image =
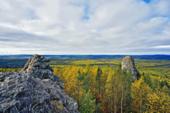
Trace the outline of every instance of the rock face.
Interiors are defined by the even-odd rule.
[[[66,94],[65,93],[63,89],[62,83],[53,74],[53,72],[49,65],[46,63],[47,61],[44,57],[39,55],[35,55],[30,59],[20,73],[0,73],[0,113],[79,113],[77,109],[78,109],[78,106],[76,101],[75,101]]]
[[[139,79],[140,75],[139,77],[139,73],[137,69],[136,68],[134,60],[131,56],[127,56],[122,59],[121,67],[122,71],[132,74],[133,80],[135,80]]]
[[[21,71],[21,73],[27,73],[36,78],[45,79],[51,79],[55,76],[53,76],[53,72],[50,66],[46,63],[49,61],[43,57],[45,56],[38,55],[34,55],[33,57],[29,59],[27,63],[26,63],[24,67]]]

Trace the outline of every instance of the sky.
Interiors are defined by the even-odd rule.
[[[170,54],[170,0],[0,0],[0,54]]]

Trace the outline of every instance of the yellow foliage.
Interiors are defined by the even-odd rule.
[[[72,65],[53,65],[54,74],[58,76],[60,79],[64,81],[64,84],[65,90],[68,94],[74,98],[80,103],[80,99],[84,94],[85,90],[83,86],[85,81],[89,86],[85,87],[88,87],[92,94],[96,99],[100,96],[100,99],[98,99],[100,102],[100,106],[103,112],[105,113],[109,113],[115,109],[113,105],[116,103],[116,98],[122,97],[121,96],[121,87],[123,90],[122,84],[125,82],[118,79],[119,77],[116,79],[117,76],[121,76],[118,74],[116,74],[116,70],[115,72],[116,67],[108,65],[96,65],[98,64],[105,64],[104,61],[100,62],[97,62],[93,60],[81,60],[79,61],[74,61]],[[150,113],[163,113],[161,112],[168,113],[169,110],[170,112],[170,97],[168,93],[167,92],[169,91],[158,91],[159,82],[162,81],[166,81],[170,86],[170,81],[168,77],[164,76],[160,76],[160,73],[164,72],[168,75],[170,72],[168,69],[164,69],[159,70],[144,68],[141,66],[139,71],[147,73],[146,75],[150,77],[151,81],[147,82],[143,80],[145,79],[142,77],[138,80],[134,81],[131,85],[131,92],[130,90],[132,100],[128,102],[131,102],[125,107],[131,107],[132,111],[132,112],[143,113],[143,112]],[[100,66],[102,73],[99,79],[103,82],[100,82],[101,88],[100,86],[101,94],[97,94],[96,83],[97,85],[96,79],[97,71]],[[78,79],[78,75],[81,74],[87,79],[79,80]],[[119,62],[112,61],[109,63],[113,64],[117,64]],[[152,85],[154,86],[156,90],[150,89],[152,88],[151,84]],[[118,105],[120,106],[120,101],[117,101]],[[119,107],[117,107],[117,112],[119,109]],[[123,92],[122,94],[126,93],[127,92]],[[79,65],[79,64],[83,64],[84,65]],[[128,109],[130,108],[125,108]]]
[[[167,94],[163,92],[161,92],[157,91],[159,92],[155,92],[148,94],[147,100],[148,98],[147,110],[148,112],[153,113],[168,113],[170,110],[170,96]]]
[[[145,83],[144,82],[143,78],[142,78],[138,80],[133,83],[132,84],[131,88],[132,102],[132,107],[133,111],[140,113],[140,112],[144,112],[145,110],[145,105],[147,101],[147,96],[150,92],[151,90],[147,84]]]

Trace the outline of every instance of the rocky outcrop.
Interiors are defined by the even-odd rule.
[[[38,55],[34,55],[33,57],[29,59],[27,63],[26,63],[24,67],[21,71],[22,72],[27,73],[36,78],[45,79],[50,79],[54,77],[53,74],[51,67],[48,65],[48,59],[45,59],[44,56]]]
[[[137,69],[136,70],[135,62],[133,58],[134,57],[128,56],[124,57],[122,60],[121,67],[122,71],[132,74],[133,81],[134,80],[135,80],[139,79],[140,75],[139,77],[139,73]]]
[[[0,73],[0,113],[79,113],[78,110],[78,106],[76,101],[71,98],[64,92],[62,83],[61,83],[59,79],[53,75],[53,71],[47,63],[47,61],[44,57],[39,55],[35,55],[29,60],[21,71],[22,72],[16,73]]]

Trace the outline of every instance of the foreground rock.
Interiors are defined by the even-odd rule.
[[[134,80],[140,79],[139,78],[140,76],[138,70],[136,68],[134,60],[131,56],[127,56],[122,59],[121,67],[122,71],[132,74],[133,81]]]
[[[52,70],[46,62],[48,61],[44,58],[45,57],[39,55],[35,55],[32,59],[30,59],[20,73],[0,73],[0,113],[79,113],[77,109],[78,109],[78,107],[77,103],[64,92],[62,84],[59,80],[59,79],[54,76]]]

